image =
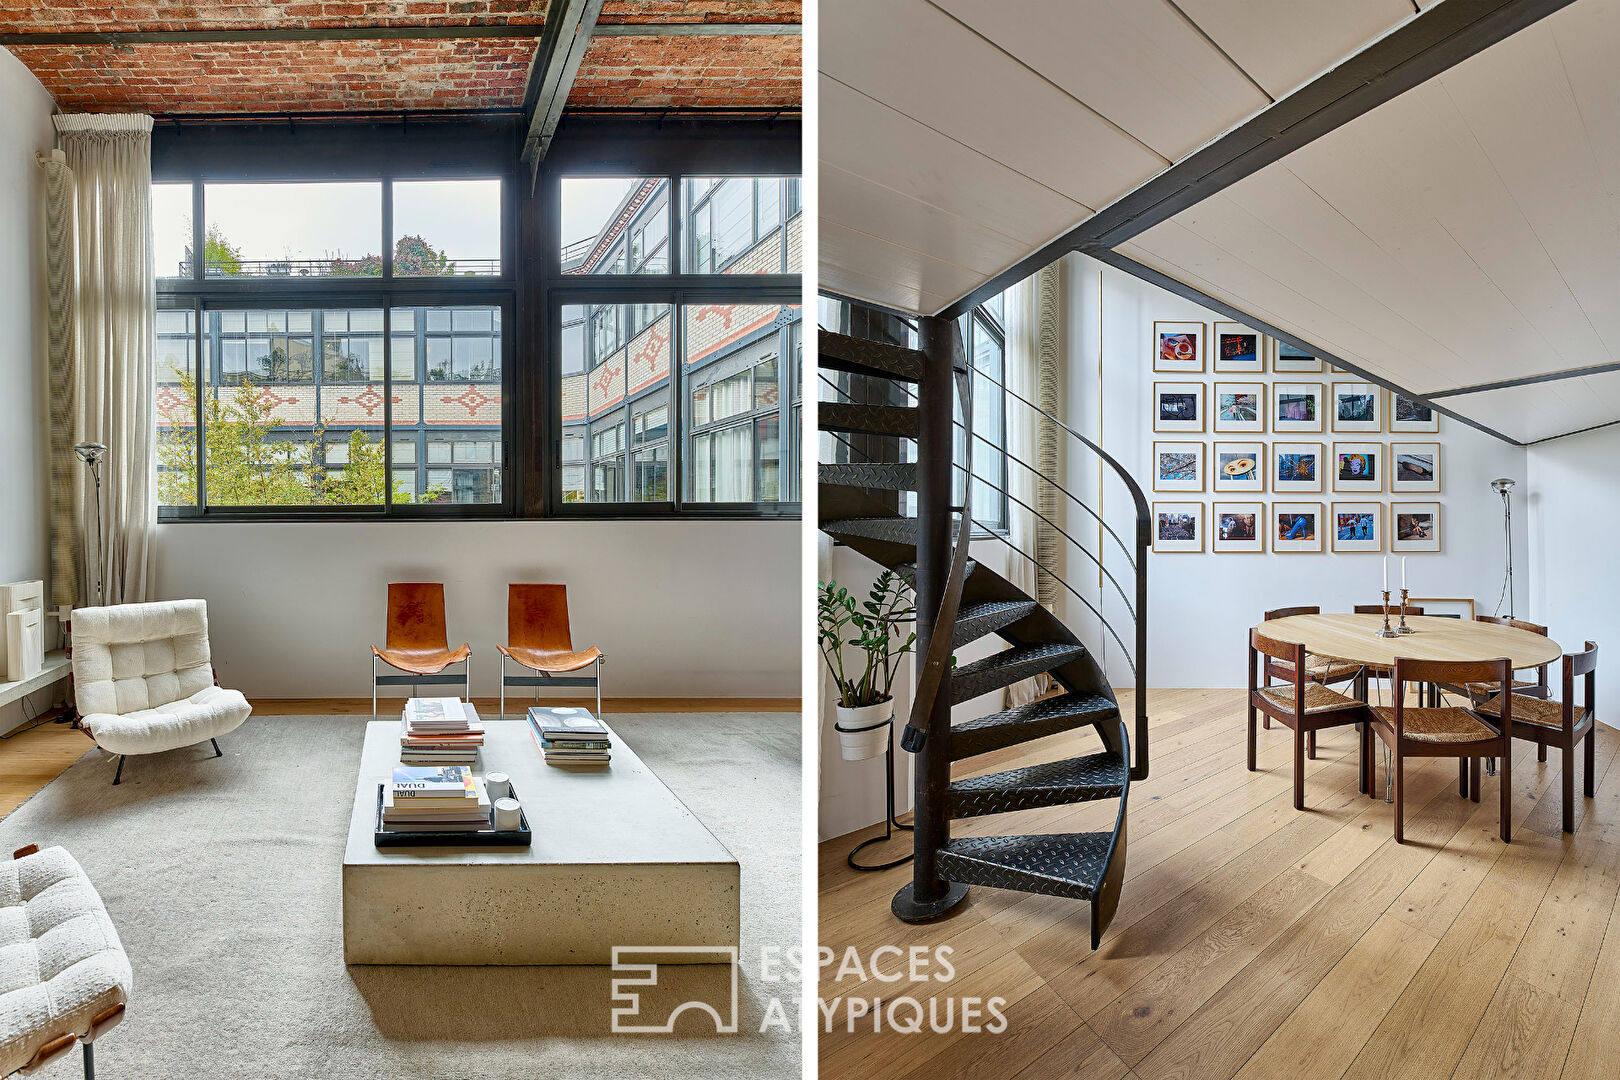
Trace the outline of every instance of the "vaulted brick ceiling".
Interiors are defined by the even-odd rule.
[[[156,114],[521,108],[547,0],[364,0],[255,3],[244,0],[195,0],[140,7],[82,0],[38,0],[0,9],[0,33],[118,32],[517,25],[535,28],[530,36],[307,41],[40,45],[16,44],[10,49],[34,72],[65,110],[142,111]],[[569,107],[649,108],[738,106],[797,108],[800,102],[801,39],[794,35],[649,35],[597,37],[585,52],[569,100]],[[607,0],[597,24],[796,23],[802,18],[800,0]]]

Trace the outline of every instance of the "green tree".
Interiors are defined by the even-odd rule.
[[[242,276],[242,259],[240,249],[229,243],[217,223],[209,225],[205,238],[204,252],[205,272],[211,275]]]
[[[214,505],[381,505],[386,473],[383,443],[358,430],[349,433],[347,466],[328,470],[319,459],[326,425],[295,429],[307,439],[273,440],[272,433],[287,426],[275,415],[275,399],[250,381],[230,390],[208,395],[203,404],[207,499]],[[157,434],[159,505],[188,506],[196,504],[196,381],[189,373],[177,371],[179,399],[162,417],[168,424]],[[414,501],[409,488],[395,483],[392,499],[399,504]],[[424,494],[423,502],[447,501],[450,492],[435,487]]]

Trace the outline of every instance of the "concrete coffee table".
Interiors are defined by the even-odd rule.
[[[471,847],[376,848],[373,839],[377,784],[389,777],[399,758],[399,722],[368,722],[343,869],[344,960],[353,964],[611,964],[613,946],[700,946],[718,949],[739,944],[740,876],[738,862],[660,781],[615,732],[610,767],[588,769],[547,766],[522,721],[488,721],[479,770],[508,773],[535,835],[531,848]]]

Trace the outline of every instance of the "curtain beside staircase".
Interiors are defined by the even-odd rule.
[[[52,212],[55,238],[72,236],[70,257],[53,249],[50,270],[51,307],[52,481],[69,471],[75,479],[70,522],[57,520],[58,497],[53,495],[53,553],[64,541],[93,559],[96,533],[94,486],[70,447],[77,442],[100,442],[109,447],[102,468],[100,519],[103,552],[99,569],[107,604],[144,601],[150,585],[151,535],[155,523],[153,383],[152,364],[155,294],[152,247],[150,154],[152,118],[144,115],[68,114],[53,118],[67,163],[48,186],[48,195],[62,184],[71,190],[71,225]],[[54,566],[53,597],[64,580],[74,589],[79,606],[95,603],[96,567],[80,577],[76,567]],[[64,396],[63,417],[58,418],[58,392]],[[58,430],[65,419],[70,431]]]
[[[1063,521],[1062,495],[1018,462],[1025,462],[1061,484],[1062,444],[1056,426],[1021,402],[1008,397],[1006,417],[1009,539],[1016,549],[1036,559],[1055,574],[1063,575],[1061,536],[1028,506],[1052,521]],[[1004,364],[1008,390],[1061,418],[1061,262],[1050,265],[1012,287],[1004,301],[1007,319]],[[1009,554],[1007,578],[1051,611],[1062,588],[1051,575],[1040,571],[1025,557]],[[1032,701],[1051,688],[1050,676],[1040,675],[1006,688],[1006,705],[1011,707]]]

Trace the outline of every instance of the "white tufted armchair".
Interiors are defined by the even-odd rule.
[[[217,737],[237,728],[252,711],[241,692],[215,687],[209,648],[205,600],[183,600],[78,609],[72,613],[72,663],[77,703],[83,725],[102,749],[121,756],[113,784],[119,784],[126,755],[158,753],[210,740],[218,757]]]

